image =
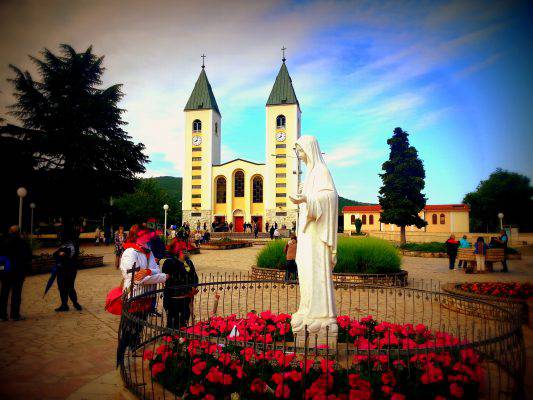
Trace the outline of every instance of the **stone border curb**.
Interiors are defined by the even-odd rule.
[[[408,272],[404,270],[399,271],[401,272],[384,274],[364,274],[342,273],[333,273],[333,280],[335,284],[349,283],[372,284],[377,284],[387,286],[408,286]],[[271,268],[262,268],[255,266],[251,266],[251,280],[284,280],[285,275],[285,271]]]

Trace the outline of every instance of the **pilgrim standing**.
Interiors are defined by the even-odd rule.
[[[73,305],[76,310],[81,311],[82,307],[78,302],[77,293],[75,289],[75,282],[77,274],[78,265],[79,247],[74,241],[73,233],[71,229],[66,229],[64,233],[63,242],[59,248],[55,251],[53,255],[56,261],[57,271],[57,283],[60,295],[61,305],[54,310],[57,312],[69,311],[68,301],[69,297]]]
[[[21,298],[23,285],[25,277],[31,269],[32,250],[26,241],[21,238],[18,225],[14,225],[9,228],[8,233],[3,242],[0,250],[0,254],[9,260],[9,270],[0,272],[1,287],[0,296],[0,320],[7,321],[8,319],[7,309],[9,294],[11,291],[11,297],[10,316],[12,320],[17,321],[23,319],[20,313]]]

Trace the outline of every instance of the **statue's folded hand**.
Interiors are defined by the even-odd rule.
[[[299,204],[307,201],[307,199],[305,195],[299,194],[292,194],[294,195],[289,195],[289,199],[295,204]]]

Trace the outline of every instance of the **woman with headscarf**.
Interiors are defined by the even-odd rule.
[[[300,303],[298,311],[292,316],[291,324],[294,332],[299,332],[307,326],[307,330],[311,333],[325,332],[328,326],[330,335],[336,334],[338,328],[336,322],[336,308],[332,278],[332,272],[337,260],[338,195],[332,178],[323,158],[316,138],[312,136],[301,136],[296,143],[296,149],[299,159],[305,163],[308,169],[307,175],[297,194],[289,197],[291,201],[299,206],[298,237],[298,244],[296,258],[300,288]]]
[[[124,245],[124,251],[121,258],[120,264],[120,268],[123,278],[123,291],[127,297],[137,296],[157,288],[157,284],[163,283],[167,280],[168,275],[161,272],[152,252],[149,247],[149,242],[151,238],[151,233],[147,230],[141,230],[137,232],[137,227],[132,227],[127,241]],[[129,312],[134,318],[125,321],[129,324],[119,347],[119,354],[124,351],[126,347],[134,348],[139,344],[143,326],[142,321],[146,320],[149,312],[153,311],[154,301],[154,296],[147,296],[130,302],[130,307]]]

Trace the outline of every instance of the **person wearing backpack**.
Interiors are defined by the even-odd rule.
[[[8,233],[4,239],[0,249],[0,255],[4,256],[9,262],[3,264],[7,267],[0,273],[1,286],[0,297],[0,320],[7,321],[8,319],[7,309],[9,294],[11,292],[10,316],[12,320],[16,321],[24,319],[20,314],[20,310],[22,289],[25,277],[29,273],[31,269],[32,250],[28,243],[21,237],[18,225],[14,225],[9,228]]]

